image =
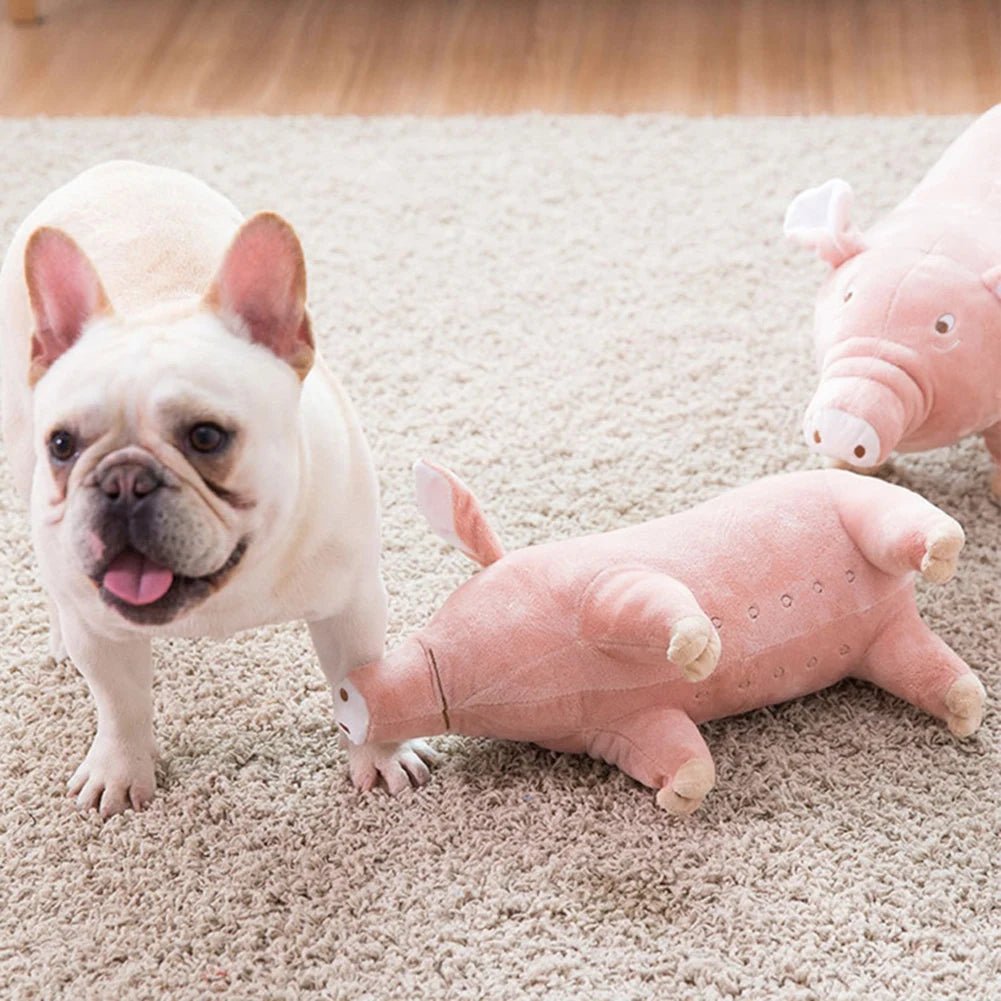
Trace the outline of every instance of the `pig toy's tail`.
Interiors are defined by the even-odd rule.
[[[436,535],[484,567],[496,562],[505,554],[497,535],[487,521],[477,499],[470,489],[449,469],[420,459],[414,466],[417,505]]]

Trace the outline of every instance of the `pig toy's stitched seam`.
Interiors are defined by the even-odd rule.
[[[664,684],[672,684],[670,678],[645,685],[621,685],[604,688],[573,689],[575,694],[583,696],[600,695],[618,692],[634,692],[664,688]],[[523,699],[515,700],[507,699],[502,702],[470,702],[469,707],[474,706],[478,709],[488,709],[509,706],[541,706],[548,702],[556,702],[564,698],[564,694],[559,693],[538,699]],[[804,632],[767,647],[763,648],[722,669],[727,674],[741,669],[751,660],[756,660],[767,655],[772,651],[801,639],[808,634]],[[869,614],[900,599],[900,593],[910,586],[907,576],[900,579],[900,586],[884,598],[865,609],[864,614]],[[854,611],[827,622],[825,627],[836,627],[840,623],[856,618],[860,612]],[[859,662],[869,649],[867,646],[865,651],[860,652]],[[709,682],[716,676],[710,675]]]
[[[529,671],[537,664],[549,657],[557,656],[571,646],[579,647],[586,645],[580,640],[571,639],[563,641],[557,645],[549,648],[532,658],[518,663],[519,669],[523,672]],[[507,699],[500,702],[475,702],[468,700],[464,703],[463,708],[473,705],[502,706],[522,703]],[[509,683],[503,676],[497,682],[495,687],[504,688]],[[523,704],[533,704],[546,701],[545,699],[527,701]],[[564,695],[555,695],[551,698],[562,698]],[[481,695],[486,693],[480,691]]]
[[[840,526],[845,535],[852,543],[862,562],[878,569],[860,548],[845,524],[841,509],[832,494],[829,483],[825,483],[825,489],[828,494],[829,501],[834,509]],[[888,601],[897,595],[901,589],[908,585],[907,575],[898,575],[901,584],[887,597],[869,607],[869,611]]]
[[[687,717],[688,714],[683,710],[668,706],[657,707],[651,706],[641,710],[631,709],[618,715],[605,720],[602,725],[601,730],[607,727],[615,726],[625,720],[633,718],[644,713],[648,713],[652,709],[658,709],[664,713],[676,712]]]
[[[556,693],[539,698],[507,699],[502,701],[492,702],[469,700],[469,708],[486,709],[513,706],[538,706],[550,702],[557,702],[565,697],[565,693]],[[597,688],[572,688],[575,695],[586,696],[660,689],[667,683],[678,683],[665,678],[665,680],[652,682],[642,685],[622,685]],[[722,669],[727,673],[738,671],[750,660],[759,658],[780,647],[801,638],[806,632],[760,649]],[[883,599],[870,605],[864,612],[868,614],[899,599],[901,591],[908,586],[907,579],[902,579],[901,585]],[[839,623],[858,617],[859,611],[848,611],[844,615],[825,623],[829,627],[836,627]],[[869,647],[867,646],[856,662],[860,662]],[[715,672],[704,683],[712,683]],[[847,672],[845,678],[851,675]]]
[[[638,714],[637,710],[630,710],[605,721],[601,727],[588,729],[582,733],[576,729],[545,737],[545,744],[539,746],[545,746],[570,739],[583,738],[586,747],[592,738],[599,735],[619,736],[635,746],[635,741],[618,731],[606,729],[607,727],[614,726],[624,720],[634,717]],[[687,713],[678,708],[677,712],[690,720]],[[672,711],[670,707],[664,707],[666,711]],[[589,748],[586,753],[591,753]]]
[[[653,766],[653,771],[656,773],[660,771],[658,762],[649,752],[646,748],[626,733],[619,730],[610,730],[603,728],[590,731],[588,736],[592,735],[596,736],[601,735],[607,736],[620,741],[626,744],[641,756],[649,765]]]
[[[999,157],[995,172],[998,175],[992,183],[987,196],[987,201],[994,202],[1001,202],[1001,157]]]
[[[926,257],[929,257],[938,254],[939,250],[947,235],[947,231],[943,230],[935,239],[929,248],[925,251]]]
[[[580,641],[590,646],[604,646],[643,647],[657,651],[659,647],[646,644],[637,644],[596,636],[584,636],[584,620],[587,612],[586,605],[593,592],[603,578],[625,572],[636,571],[647,573],[653,572],[650,567],[637,564],[622,564],[603,568],[594,575],[582,592],[581,598],[577,604],[576,619],[576,635]]]
[[[859,653],[856,663],[860,664],[864,663],[870,651],[875,644],[883,635],[887,627],[887,621],[885,616],[879,626],[874,632],[870,641]],[[917,612],[916,605],[912,599],[908,610],[917,613],[920,620],[920,612]],[[883,602],[873,606],[874,609],[887,602]],[[890,616],[895,619],[896,615]],[[895,593],[899,595],[899,590]],[[885,600],[889,602],[889,598]]]
[[[422,642],[422,646],[425,651],[429,667],[434,685],[438,693],[441,703],[441,710],[446,731],[451,729],[447,703],[441,678],[433,651],[430,646],[425,646]]]
[[[470,705],[479,708],[495,708],[509,706],[538,706],[549,702],[556,703],[566,698],[565,693],[557,693],[538,698],[507,699],[499,702],[471,702]],[[587,696],[613,693],[651,690],[661,688],[665,682],[657,681],[643,685],[621,686],[612,686],[605,688],[595,688],[573,689],[574,695]]]
[[[826,477],[824,483],[824,489],[829,504],[833,509],[837,518],[839,525],[847,538],[852,540],[852,544],[863,559],[865,558],[845,524],[841,509],[831,489],[830,482],[830,477]],[[870,561],[864,560],[868,563]]]
[[[825,483],[825,488],[837,516],[839,523],[847,538],[852,539],[852,543],[864,563],[876,567],[865,554],[854,540],[845,523],[840,508],[831,494],[830,484]],[[875,609],[897,595],[903,589],[910,585],[910,573],[914,572],[910,570],[904,574],[896,575],[899,581],[899,585],[890,595],[870,606],[870,610]],[[886,576],[895,576],[890,574]]]
[[[584,620],[587,603],[599,580],[606,576],[619,571],[624,568],[616,565],[602,568],[595,573],[581,591],[575,609],[575,636],[586,642],[591,642],[584,639]]]

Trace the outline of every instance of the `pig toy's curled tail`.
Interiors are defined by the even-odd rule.
[[[496,562],[505,554],[498,538],[486,519],[475,495],[455,474],[443,467],[420,459],[414,466],[417,505],[436,535],[484,567]]]

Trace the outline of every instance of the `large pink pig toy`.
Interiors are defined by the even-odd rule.
[[[815,318],[816,355],[821,374],[820,385],[805,415],[804,432],[809,448],[847,465],[867,470],[881,465],[893,451],[912,452],[948,445],[968,435],[982,433],[995,465],[992,489],[1001,496],[1001,109],[999,105],[981,117],[951,145],[917,188],[894,211],[863,233],[852,220],[852,188],[836,179],[798,195],[785,215],[785,234],[814,251],[832,267],[819,293]]]
[[[609,533],[530,547],[505,555],[472,494],[448,470],[418,463],[418,502],[436,532],[487,568],[457,589],[428,624],[384,658],[354,671],[335,698],[338,724],[352,742],[385,741],[450,732],[534,742],[550,749],[599,756],[657,791],[657,804],[677,814],[694,811],[715,782],[714,763],[696,724],[806,695],[850,676],[868,680],[943,720],[958,737],[974,733],[982,718],[985,690],[966,664],[922,622],[914,604],[914,572],[940,584],[952,576],[964,536],[958,523],[915,494],[897,486],[835,470],[802,472],[765,479],[682,513]]]

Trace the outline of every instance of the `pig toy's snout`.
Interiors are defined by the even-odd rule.
[[[804,434],[808,447],[814,452],[840,461],[855,467],[868,468],[879,465],[881,448],[880,440],[875,430],[867,421],[846,412],[833,408],[821,408],[808,412],[804,424]]]
[[[345,678],[334,692],[335,710],[334,714],[338,727],[352,744],[360,744],[365,742],[369,728],[370,718],[367,703],[354,684]]]

